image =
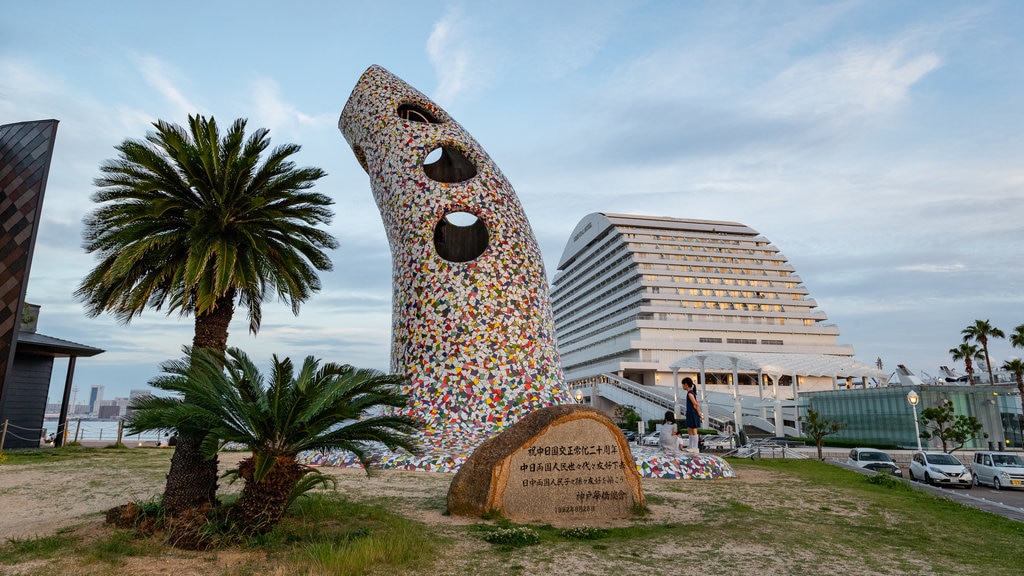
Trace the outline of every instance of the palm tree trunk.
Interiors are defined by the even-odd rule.
[[[990,380],[989,385],[995,385],[994,381],[992,368],[988,349],[987,344],[987,339],[983,339],[982,342],[986,362],[987,370]]]
[[[244,534],[265,534],[278,524],[285,512],[292,489],[305,473],[306,469],[295,461],[294,456],[279,456],[271,469],[259,483],[254,480],[255,463],[253,458],[246,459],[239,464],[239,473],[245,482],[241,495],[230,511],[230,515],[239,525]]]
[[[166,483],[163,501],[165,513],[173,517],[191,509],[207,510],[219,504],[216,498],[218,458],[207,460],[202,457],[198,440],[190,436],[181,436],[176,445]]]
[[[235,289],[231,288],[224,295],[217,299],[214,309],[204,313],[196,315],[195,322],[193,344],[193,349],[206,348],[212,348],[222,352],[227,349],[228,327],[233,316]]]
[[[218,461],[216,457],[208,460],[204,458],[200,450],[200,438],[180,433],[180,438],[175,448],[167,478],[163,499],[165,511],[171,516],[176,516],[191,508],[208,508],[219,504],[216,498],[218,471]],[[219,298],[214,309],[206,313],[196,315],[193,344],[193,350],[204,348],[213,348],[223,352],[227,347],[228,326],[233,315],[235,290],[233,288]]]

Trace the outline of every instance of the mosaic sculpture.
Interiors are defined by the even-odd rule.
[[[424,438],[438,446],[464,445],[470,448],[538,408],[568,402],[556,348],[546,277],[539,248],[514,190],[480,145],[440,107],[385,69],[373,65],[361,76],[342,112],[338,126],[371,181],[372,191],[383,220],[392,253],[393,308],[391,372],[407,375],[411,400],[406,412],[425,421]]]

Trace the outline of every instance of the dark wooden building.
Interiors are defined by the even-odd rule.
[[[65,422],[69,394],[76,357],[100,354],[100,349],[35,333],[38,308],[25,305],[26,292],[58,122],[51,119],[0,125],[0,425],[7,423],[0,448],[38,447],[54,358],[67,357],[69,361],[60,421]]]
[[[39,311],[39,306],[27,305],[24,319],[18,332],[13,364],[0,398],[0,424],[7,422],[7,433],[4,439],[3,449],[38,448],[55,358],[69,358],[59,425],[64,426],[66,422],[69,398],[76,358],[93,356],[103,352],[101,349],[37,333],[36,327]],[[63,437],[55,443],[61,445]],[[56,429],[49,433],[60,433]]]

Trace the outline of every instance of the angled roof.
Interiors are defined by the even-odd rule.
[[[757,353],[749,352],[727,353],[723,352],[699,352],[682,357],[669,365],[674,369],[686,369],[712,371],[732,371],[734,362],[738,371],[761,371],[774,379],[786,375],[845,378],[850,377],[863,377],[884,380],[888,378],[889,374],[870,365],[857,361],[850,357],[816,354]]]
[[[90,357],[104,352],[104,350],[90,346],[33,332],[22,331],[18,333],[16,351],[26,352],[55,357]]]

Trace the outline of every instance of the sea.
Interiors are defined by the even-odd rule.
[[[94,442],[109,441],[113,444],[117,439],[119,424],[119,420],[92,420],[68,418],[67,423],[67,442],[77,441],[87,441]],[[163,434],[155,431],[130,436],[126,434],[122,436],[122,442],[126,443],[135,441],[149,443],[163,440]],[[48,419],[42,424],[45,431],[43,438],[57,431],[58,421]]]

